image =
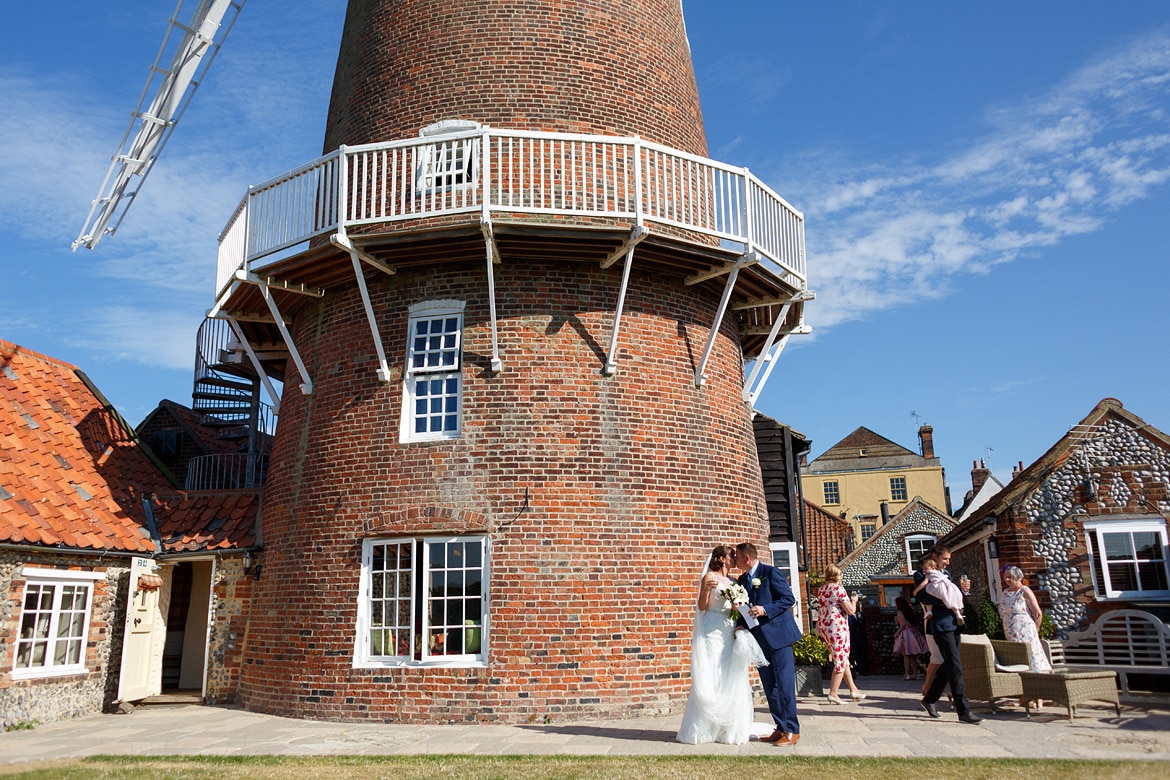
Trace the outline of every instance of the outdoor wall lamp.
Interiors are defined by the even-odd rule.
[[[998,543],[995,536],[990,536],[987,541],[987,550],[990,559],[998,559],[999,557]]]

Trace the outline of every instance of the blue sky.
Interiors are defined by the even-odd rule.
[[[750,168],[805,214],[810,285],[819,295],[806,312],[814,333],[790,344],[756,407],[809,435],[814,457],[860,425],[916,449],[916,421],[930,424],[957,503],[966,489],[972,459],[987,458],[1003,482],[1017,461],[1029,464],[1108,395],[1165,432],[1170,430],[1170,46],[1170,2],[1128,0],[1107,10],[1091,2],[885,3],[685,0],[687,21],[712,158]],[[136,424],[163,398],[189,403],[195,331],[213,296],[217,234],[247,187],[318,156],[345,4],[342,0],[250,0],[120,230],[91,250],[70,251],[146,79],[175,3],[167,0],[56,0],[52,15],[31,4],[13,4],[0,34],[0,337],[81,366],[127,418]]]

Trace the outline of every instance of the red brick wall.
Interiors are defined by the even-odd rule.
[[[697,91],[678,0],[644,0],[618,3],[611,0],[445,0],[351,0],[335,78],[324,148],[327,153],[342,144],[352,145],[415,137],[420,128],[444,119],[467,119],[500,128],[634,135],[705,157],[706,145]]]
[[[741,397],[742,362],[733,326],[724,325],[709,364],[707,385],[697,390],[693,374],[718,302],[717,292],[684,287],[680,279],[633,271],[622,326],[618,374],[601,375],[620,276],[591,264],[527,263],[496,266],[502,374],[487,372],[491,349],[485,268],[481,261],[371,278],[371,295],[395,377],[389,384],[378,383],[372,337],[354,286],[336,289],[296,318],[294,337],[315,383],[312,397],[301,396],[291,365],[263,508],[263,574],[255,589],[241,676],[241,703],[250,709],[320,719],[366,718],[399,721],[522,721],[669,711],[681,705],[688,687],[690,637],[697,572],[712,544],[747,539],[766,549],[767,522],[750,418]],[[480,532],[491,530],[490,656],[484,669],[352,669],[362,538],[379,535]],[[398,444],[408,305],[435,299],[466,300],[463,436],[455,441]],[[527,488],[531,507],[517,518]]]

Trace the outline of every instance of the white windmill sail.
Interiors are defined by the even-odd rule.
[[[71,245],[74,252],[81,246],[93,249],[105,234],[114,234],[123,219],[236,19],[246,0],[199,0],[187,24],[179,22],[186,0],[179,0],[137,106],[79,236]],[[165,61],[169,61],[169,67],[159,67]],[[151,103],[143,109],[149,95]]]

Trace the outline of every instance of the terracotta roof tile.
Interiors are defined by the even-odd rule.
[[[174,490],[164,475],[136,443],[127,428],[77,368],[0,339],[0,370],[0,398],[0,486],[12,497],[0,500],[0,541],[150,553],[154,546],[142,531],[145,518],[140,499],[143,494]],[[74,486],[81,486],[90,497],[86,499]]]
[[[260,490],[242,490],[238,491],[180,493],[152,497],[152,507],[166,552],[176,552],[240,549],[255,544],[255,526],[260,504]]]

